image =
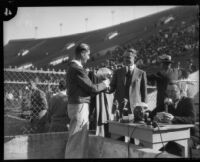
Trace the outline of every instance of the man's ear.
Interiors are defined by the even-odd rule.
[[[86,55],[85,54],[82,50],[81,54],[81,58],[82,58]]]

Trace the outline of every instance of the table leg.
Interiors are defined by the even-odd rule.
[[[182,150],[182,157],[188,158],[189,155],[188,150],[189,152],[188,145],[188,139],[184,139],[184,140],[173,141],[179,144],[180,146],[181,144]],[[152,144],[154,143],[144,142],[146,141],[141,141],[142,146],[145,147],[151,148],[155,150],[158,150],[163,147],[163,144],[161,143],[156,143]],[[164,146],[165,145],[169,142],[164,142]]]
[[[189,152],[188,146],[189,148],[188,143],[188,139],[183,139],[185,140],[174,141],[177,143],[181,145],[182,147],[183,145],[182,153],[182,157],[188,158],[189,155],[188,150]]]

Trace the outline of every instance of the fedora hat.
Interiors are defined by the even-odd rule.
[[[171,61],[171,56],[166,54],[162,54],[164,55],[159,56],[160,62],[165,63],[173,63],[172,59]]]

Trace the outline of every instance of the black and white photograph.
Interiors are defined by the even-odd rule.
[[[4,105],[3,109],[4,139],[3,156],[4,160],[39,159],[124,159],[130,158],[141,159],[169,158],[200,159],[199,110],[199,5],[110,5],[106,6],[100,5],[61,5],[21,6],[14,1],[9,0],[3,6],[3,59]]]

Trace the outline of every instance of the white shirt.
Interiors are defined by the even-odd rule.
[[[14,98],[13,94],[12,93],[8,93],[7,97],[9,100],[13,100]]]
[[[175,100],[174,107],[176,109],[179,102],[180,102],[181,98],[179,99],[176,101]]]
[[[134,64],[130,66],[129,67],[129,68],[132,73],[135,67],[135,64]]]
[[[66,90],[62,90],[64,91],[60,91],[61,94],[66,95]]]
[[[78,66],[83,67],[82,63],[80,61],[76,60],[72,60],[71,62],[73,62],[77,64]]]

